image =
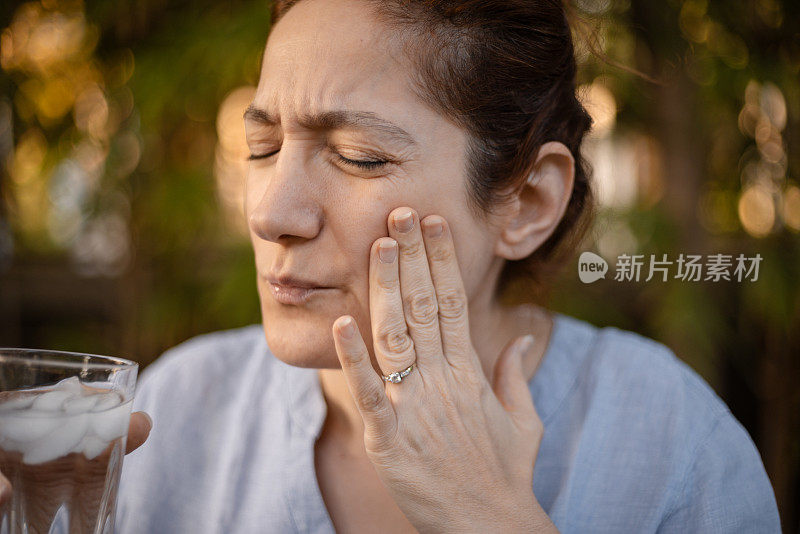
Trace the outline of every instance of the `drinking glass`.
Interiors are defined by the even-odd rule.
[[[12,495],[0,509],[0,534],[35,533],[112,533],[113,529],[118,486],[124,453],[138,368],[136,363],[119,358],[49,350],[0,348],[0,472],[12,483]]]

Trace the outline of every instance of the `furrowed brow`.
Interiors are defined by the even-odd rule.
[[[266,110],[256,107],[251,104],[246,109],[243,116],[244,119],[272,126],[279,124],[279,121],[268,112]]]
[[[399,141],[409,145],[417,145],[416,141],[407,131],[372,112],[364,111],[338,110],[333,110],[311,115],[304,115],[298,118],[298,123],[305,128],[315,130],[331,130],[349,128],[374,131],[382,135]],[[280,123],[279,117],[274,116],[266,110],[250,105],[244,113],[245,120],[250,120],[267,125],[274,126]]]

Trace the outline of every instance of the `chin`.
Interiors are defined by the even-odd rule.
[[[268,347],[274,356],[285,363],[296,367],[337,369],[342,368],[336,353],[332,332],[330,328],[314,324],[307,321],[290,321],[290,324],[281,324],[285,321],[265,316],[262,322]]]
[[[302,305],[288,305],[277,302],[268,289],[260,281],[258,286],[263,328],[269,349],[276,358],[289,365],[306,368],[331,369],[342,369],[337,355],[332,330],[334,321],[343,314],[348,314],[358,317],[354,310],[359,308],[358,302],[349,302],[344,295],[337,296],[323,295]]]

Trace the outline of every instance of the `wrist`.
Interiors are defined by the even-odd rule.
[[[508,509],[502,516],[495,516],[489,527],[485,532],[508,533],[508,532],[545,533],[551,534],[559,532],[532,492],[524,500],[519,501]]]
[[[538,502],[535,497],[533,497],[526,514],[519,526],[515,525],[511,528],[519,528],[518,532],[529,532],[553,534],[558,534],[559,531],[548,515]]]
[[[559,531],[532,493],[524,499],[508,500],[485,511],[477,517],[464,511],[458,518],[449,522],[449,527],[437,532],[474,532],[503,534],[514,533],[538,533],[557,534]]]

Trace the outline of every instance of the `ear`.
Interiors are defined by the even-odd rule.
[[[515,209],[511,209],[501,228],[495,251],[496,255],[509,260],[521,259],[528,256],[546,241],[548,237],[552,234],[565,213],[574,186],[575,164],[574,157],[566,146],[559,142],[547,142],[541,146],[532,172],[514,202]]]

